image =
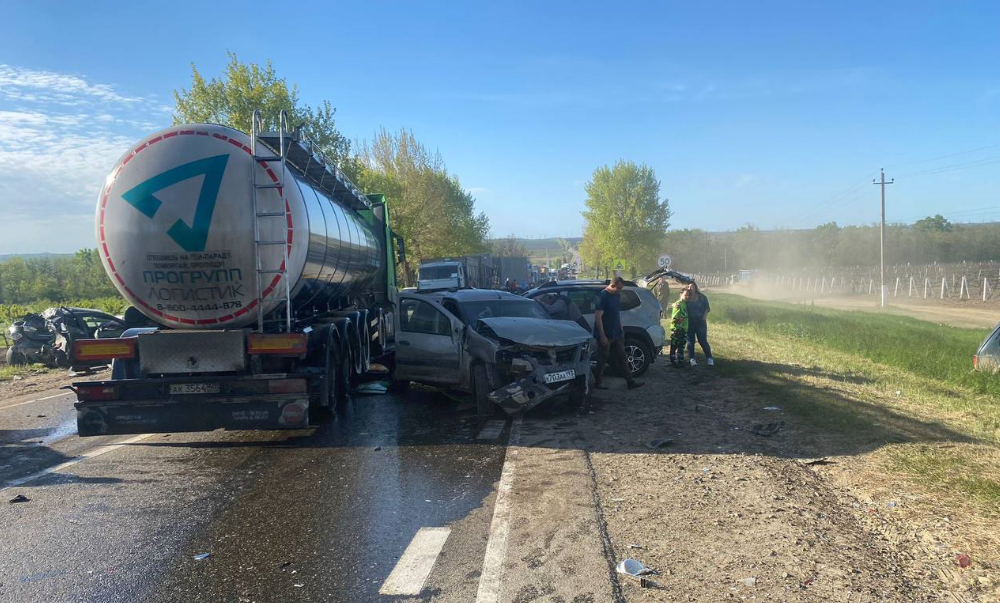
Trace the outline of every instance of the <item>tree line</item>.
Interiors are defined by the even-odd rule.
[[[879,264],[879,228],[877,224],[858,226],[842,226],[830,221],[813,229],[764,231],[750,224],[731,232],[711,233],[698,229],[672,230],[663,239],[663,250],[671,255],[678,270],[702,273],[713,273],[746,269],[787,269],[821,267],[871,266]],[[1000,224],[953,224],[941,215],[927,217],[912,224],[888,224],[886,232],[886,263],[893,265],[998,261],[1000,257]]]

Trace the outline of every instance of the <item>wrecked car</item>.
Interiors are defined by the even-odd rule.
[[[437,293],[400,293],[396,320],[396,344],[394,379],[422,383],[475,396],[479,416],[490,416],[498,407],[511,414],[529,409],[554,396],[565,394],[582,403],[589,392],[591,334],[573,322],[552,320],[537,302],[504,291],[464,289]]]
[[[13,342],[6,352],[6,360],[9,365],[40,363],[53,368],[65,368],[70,366],[71,351],[72,343],[78,339],[101,338],[118,338],[126,327],[121,319],[101,311],[81,308],[56,307],[45,310],[40,314],[29,314],[14,322],[8,330]]]

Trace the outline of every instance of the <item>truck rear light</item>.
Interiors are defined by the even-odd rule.
[[[270,380],[268,383],[268,392],[272,394],[297,393],[306,393],[307,389],[307,384],[305,379],[281,379],[279,380]]]
[[[247,348],[249,355],[260,354],[287,356],[295,356],[304,355],[307,351],[307,335],[302,333],[268,334],[254,334],[247,335]]]
[[[76,389],[78,399],[82,401],[101,400],[114,400],[118,399],[118,389],[116,385],[99,384],[95,385],[79,384]]]
[[[82,339],[74,342],[72,348],[73,362],[84,362],[105,361],[115,359],[131,359],[136,357],[136,337],[116,339]]]

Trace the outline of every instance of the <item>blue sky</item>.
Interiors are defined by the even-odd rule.
[[[965,222],[1000,218],[1000,70],[999,3],[908,2],[503,3],[369,2],[262,3],[236,2],[108,3],[8,3],[0,52],[0,253],[72,250],[93,245],[92,214],[98,188],[115,160],[133,141],[169,123],[173,90],[188,86],[192,61],[206,76],[219,74],[229,49],[246,61],[272,60],[279,74],[299,85],[303,101],[313,104],[328,98],[338,110],[338,126],[351,139],[367,139],[378,127],[411,128],[420,140],[438,151],[490,218],[494,235],[579,235],[585,184],[594,168],[624,157],[653,166],[674,212],[672,227],[726,230],[751,222],[763,228],[870,223],[878,218],[877,188],[869,183],[880,165],[898,179],[889,192],[889,220],[909,221],[938,212]]]

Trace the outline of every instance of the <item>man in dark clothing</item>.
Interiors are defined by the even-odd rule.
[[[714,367],[714,360],[711,349],[707,339],[707,315],[710,311],[709,299],[699,289],[696,283],[691,283],[685,288],[691,292],[691,298],[687,303],[689,326],[687,334],[687,349],[690,363],[693,367],[697,363],[694,352],[696,338],[706,357],[706,364]]]
[[[621,307],[620,292],[624,286],[624,280],[619,276],[613,278],[605,289],[600,292],[595,304],[594,335],[599,344],[598,360],[595,372],[595,388],[606,389],[602,384],[604,370],[609,358],[615,364],[626,381],[628,389],[632,389],[643,386],[645,382],[638,382],[633,379],[630,368],[626,359],[624,344],[624,334],[620,318]]]

